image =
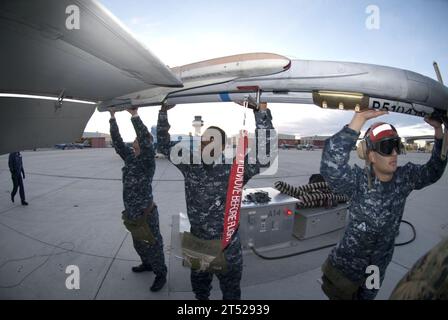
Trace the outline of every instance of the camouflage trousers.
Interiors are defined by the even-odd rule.
[[[417,261],[411,269],[402,279],[397,285],[391,295],[390,299],[395,300],[448,300],[448,238],[446,238]]]
[[[22,176],[19,172],[18,176],[17,174],[12,174],[11,176],[13,183],[13,189],[10,196],[15,197],[16,194],[19,189],[19,192],[21,201],[25,201],[25,195],[23,181]]]
[[[376,297],[379,291],[380,290],[374,289],[368,289],[364,283],[363,286],[358,290],[356,299],[359,300],[374,300]],[[381,284],[383,280],[384,279],[381,279]]]
[[[238,233],[225,250],[224,253],[228,268],[226,273],[216,273],[217,278],[218,278],[223,297],[223,300],[241,300],[241,292],[240,283],[242,276],[243,263],[241,243]],[[191,283],[193,292],[198,300],[208,300],[212,287],[213,273],[207,272],[202,272],[191,270]]]
[[[377,266],[380,274],[379,278],[380,282],[380,287],[381,289],[386,273],[387,269],[392,259],[394,251],[394,245],[389,248],[385,248],[380,259],[376,261],[372,261],[371,264]],[[366,286],[366,280],[363,284],[359,290],[357,295],[357,299],[362,300],[374,300],[379,292],[381,290],[375,289],[368,289]]]
[[[159,221],[158,210],[156,206],[152,212],[147,217],[147,222],[150,228],[150,229],[156,240],[155,245],[150,245],[143,241],[137,240],[133,238],[133,244],[136,251],[140,257],[143,264],[151,266],[153,271],[155,275],[166,276],[167,272],[167,268],[165,264],[165,259],[163,249],[163,240],[160,232],[159,225]]]
[[[367,288],[366,284],[367,278],[361,276],[359,280],[355,281],[350,279],[337,268],[335,268],[328,260],[324,263],[323,270],[324,271],[322,278],[323,284],[322,289],[330,300],[374,300],[379,292],[379,289]],[[381,287],[385,277],[386,270],[393,252],[393,251],[385,253],[385,259],[379,263],[374,264],[379,268],[380,275],[379,278]],[[329,273],[325,274],[325,269]],[[324,266],[328,264],[326,268]]]
[[[330,300],[374,300],[379,291],[380,290],[374,289],[368,289],[365,284],[359,287],[357,291],[350,297],[333,293],[342,290],[341,288],[333,287],[331,291],[323,288],[327,288],[332,285],[330,281],[324,276],[322,279],[323,283],[322,288],[324,292]]]

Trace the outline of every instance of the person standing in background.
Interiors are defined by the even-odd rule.
[[[28,204],[25,198],[25,194],[23,182],[23,179],[25,179],[25,174],[23,166],[22,157],[20,152],[13,152],[9,154],[9,162],[8,162],[11,175],[13,183],[13,189],[11,193],[11,200],[14,204],[14,199],[16,194],[19,188],[20,197],[22,205],[27,206]]]

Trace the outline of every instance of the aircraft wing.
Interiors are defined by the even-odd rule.
[[[365,109],[378,109],[422,117],[431,115],[448,121],[447,116],[448,87],[433,79],[411,71],[392,67],[360,63],[329,61],[291,60],[280,55],[265,53],[254,53],[220,58],[171,69],[183,80],[184,88],[153,88],[129,94],[110,101],[104,101],[98,106],[98,111],[106,111],[111,107],[118,109],[127,108],[131,105],[140,106],[154,106],[162,103],[177,104],[241,101],[249,97],[263,102],[274,103],[312,104],[325,108],[361,111]]]
[[[1,137],[0,150],[0,154],[3,154],[15,151],[26,150],[42,147],[53,147],[55,144],[72,142],[77,140],[81,137],[85,127],[95,108],[94,104],[79,103],[68,101],[64,102],[62,108],[56,108],[54,100],[19,98],[0,98],[0,107],[1,111],[0,122],[0,133]]]
[[[414,72],[407,70],[384,66],[360,63],[326,61],[292,60],[288,69],[273,75],[239,78],[228,82],[193,88],[187,88],[189,83],[185,82],[185,88],[181,90],[175,89],[166,98],[167,103],[172,104],[214,102],[241,101],[246,95],[254,98],[258,90],[261,91],[261,101],[272,103],[282,103],[315,104],[324,108],[332,108],[344,110],[381,109],[393,112],[423,117],[429,115],[446,115],[448,108],[448,88],[438,81]]]
[[[69,98],[97,102],[149,88],[164,87],[182,87],[182,83],[175,74],[128,32],[115,17],[96,1],[88,0],[2,0],[0,4],[0,39],[2,39],[2,48],[0,52],[0,93],[22,94]],[[79,102],[63,102],[61,106],[47,100],[0,97],[1,119],[0,135],[2,140],[0,147],[0,154],[25,148],[48,147],[60,142],[70,142],[79,138],[96,105]],[[49,129],[55,131],[53,135],[39,134]],[[13,118],[5,119],[13,114]]]

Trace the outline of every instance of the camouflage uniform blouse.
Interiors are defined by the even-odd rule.
[[[227,190],[229,177],[232,164],[202,164],[177,164],[176,166],[182,173],[185,179],[185,193],[187,208],[187,213],[190,221],[192,234],[202,239],[208,240],[221,238],[223,232],[224,216]],[[157,128],[158,138],[158,150],[162,153],[169,157],[170,155],[170,150],[173,145],[170,141],[170,136],[168,132],[170,127],[166,112],[160,111]],[[255,112],[256,124],[256,135],[258,138],[258,130],[263,129],[273,129],[271,121],[272,118],[269,110],[263,111]],[[249,164],[245,161],[244,184],[255,175],[259,173],[260,165],[258,161],[254,164]],[[266,150],[270,149],[265,144]]]
[[[153,200],[152,189],[151,185],[155,170],[155,157],[152,141],[148,139],[149,132],[147,128],[143,123],[139,116],[130,118],[136,132],[141,152],[139,156],[136,156],[131,148],[125,145],[120,135],[116,120],[110,118],[110,131],[113,144],[116,151],[124,161],[124,166],[122,169],[123,193],[123,200],[127,215],[129,219],[135,219],[143,214],[143,210],[149,206]]]
[[[348,163],[350,154],[358,139],[359,133],[345,126],[342,130],[326,141],[321,162],[321,173],[329,184],[336,192],[345,194],[350,198],[349,215],[349,222],[342,239],[329,255],[329,262],[352,281],[359,281],[365,277],[366,268],[370,265],[375,265],[379,267],[382,281],[386,269],[393,256],[395,238],[398,233],[407,197],[412,191],[421,189],[437,181],[443,174],[446,162],[441,160],[440,156],[442,141],[436,140],[431,159],[424,165],[418,165],[410,163],[398,168],[390,182],[381,182],[372,175],[372,189],[368,188],[367,172],[358,166],[350,167]]]

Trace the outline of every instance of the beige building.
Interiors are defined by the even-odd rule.
[[[109,147],[112,145],[112,141],[110,135],[105,133],[97,132],[84,132],[82,138],[83,142],[87,140],[89,144],[92,148],[100,148]]]
[[[316,136],[302,137],[300,140],[301,144],[304,145],[308,145],[308,144],[318,148],[323,148],[324,146],[325,140],[326,140],[331,137],[329,136],[320,136],[314,135]]]

